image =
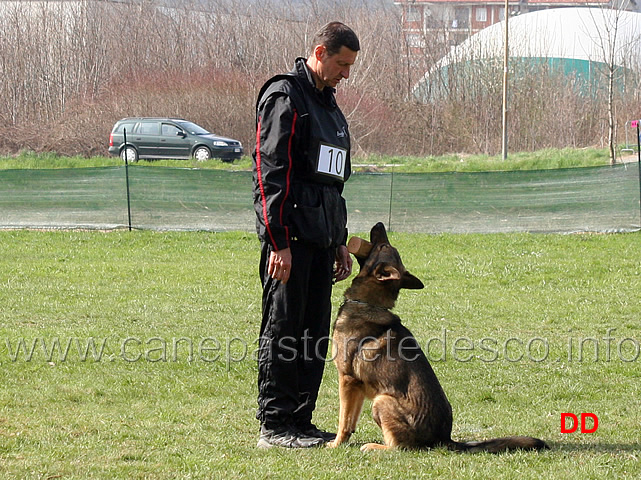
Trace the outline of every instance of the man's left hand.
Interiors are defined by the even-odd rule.
[[[336,282],[344,280],[350,276],[352,269],[352,260],[350,255],[345,245],[340,245],[336,251],[335,264],[334,279]]]

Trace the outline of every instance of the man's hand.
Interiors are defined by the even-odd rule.
[[[352,269],[352,260],[346,246],[342,245],[337,248],[336,253],[335,263],[334,280],[338,282],[344,280],[350,276]]]
[[[290,248],[286,248],[281,250],[271,252],[270,254],[268,266],[268,272],[269,276],[285,284],[289,279],[291,273],[292,257]]]

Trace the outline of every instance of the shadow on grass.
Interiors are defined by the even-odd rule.
[[[641,453],[641,443],[564,443],[546,442],[550,448],[547,452],[553,453],[556,452],[575,452],[586,453],[590,452],[599,453],[611,453],[636,452]],[[376,443],[383,444],[379,441],[374,440],[371,442],[361,442],[349,443],[343,446],[357,450],[367,443]],[[435,450],[448,451],[446,447],[436,447]],[[501,452],[500,454],[509,454],[513,452]],[[459,453],[468,453],[466,452],[456,452]],[[424,449],[428,451],[432,449]],[[475,453],[469,453],[473,455]]]
[[[641,443],[554,443],[550,442],[549,444],[552,451],[556,450],[566,452],[588,452],[605,453],[628,452],[641,452]]]

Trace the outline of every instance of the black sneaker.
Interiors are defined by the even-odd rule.
[[[303,428],[299,428],[302,433],[308,436],[322,439],[325,442],[329,442],[333,441],[337,437],[335,433],[326,432],[319,429],[313,424],[309,424],[308,426]]]
[[[257,447],[266,449],[274,447],[293,448],[309,448],[321,446],[326,442],[321,438],[307,435],[295,428],[291,427],[285,427],[272,429],[262,426]]]

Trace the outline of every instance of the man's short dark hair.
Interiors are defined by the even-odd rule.
[[[343,45],[353,51],[358,52],[360,49],[360,44],[357,36],[351,28],[340,22],[330,22],[321,28],[316,34],[313,41],[313,46],[322,45],[326,47],[327,53],[331,56],[338,53]]]

